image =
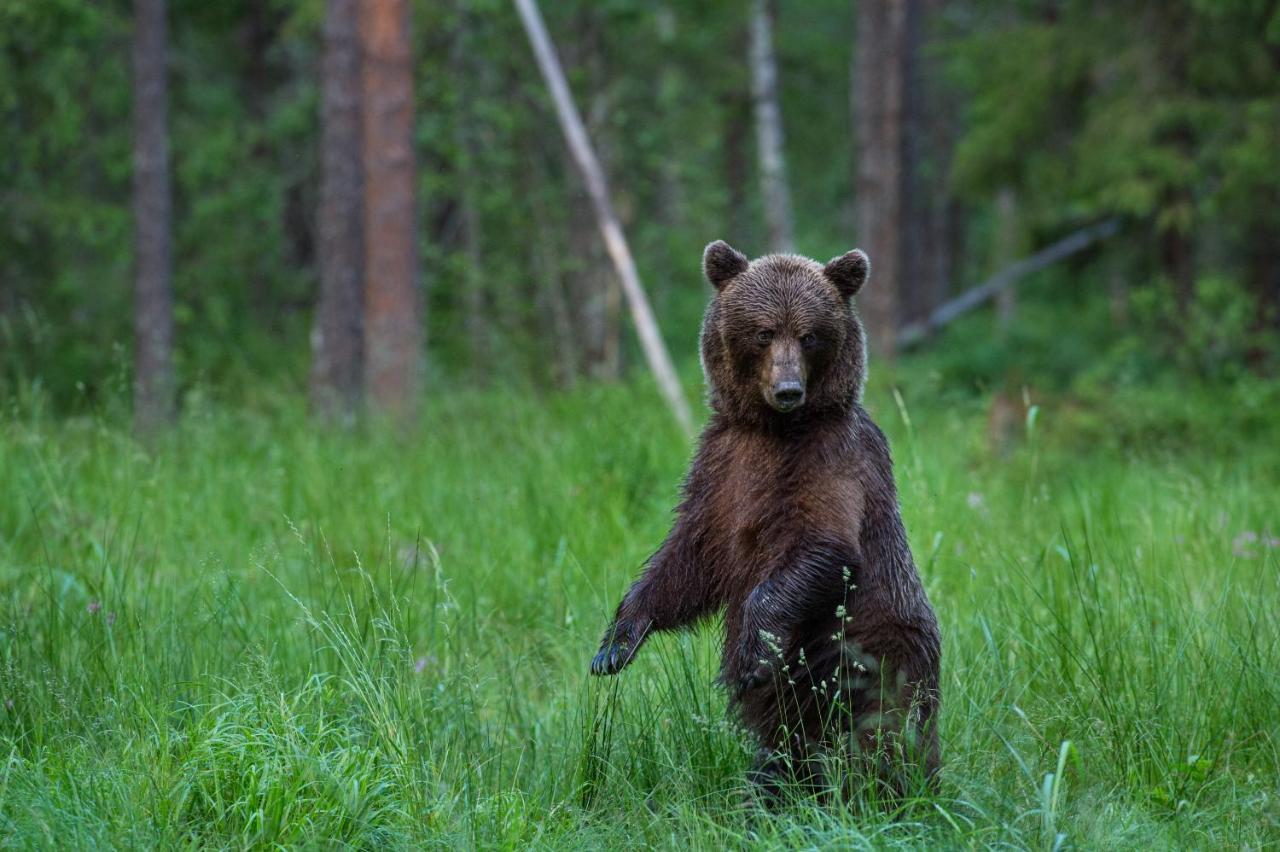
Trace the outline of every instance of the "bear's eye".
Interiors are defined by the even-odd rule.
[[[767,345],[772,341],[773,335],[773,331],[762,329],[755,334],[755,341],[761,346]]]
[[[818,343],[818,338],[816,334],[809,332],[800,337],[800,342],[803,348],[808,349],[814,348]]]

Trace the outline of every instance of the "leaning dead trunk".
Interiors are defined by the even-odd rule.
[[[584,180],[595,210],[598,226],[608,252],[616,268],[624,290],[644,353],[661,391],[678,423],[687,435],[692,435],[693,426],[691,413],[648,301],[623,232],[612,206],[603,172],[588,139],[539,11],[534,0],[514,0],[529,38],[540,68],[550,90],[567,143]]]
[[[133,59],[134,126],[133,187],[135,258],[135,362],[134,407],[135,428],[145,436],[172,419],[175,401],[175,381],[172,357],[173,348],[171,222],[172,208],[167,125],[167,29],[165,0],[135,0]]]

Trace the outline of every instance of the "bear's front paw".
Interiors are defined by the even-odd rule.
[[[629,643],[619,640],[613,640],[605,643],[591,662],[591,673],[597,676],[614,675],[623,669],[631,660],[634,650]]]
[[[731,675],[727,680],[743,692],[757,689],[771,682],[776,668],[775,664],[777,655],[762,641],[749,642],[739,653],[732,667]]]
[[[741,691],[745,692],[757,689],[771,682],[774,674],[774,666],[766,660],[759,663],[740,677],[738,684]]]

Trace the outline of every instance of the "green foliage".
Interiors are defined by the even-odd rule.
[[[1003,187],[1017,188],[1030,231],[1059,228],[1092,217],[1118,214],[1155,238],[1148,241],[1143,265],[1154,272],[1168,262],[1158,253],[1159,239],[1174,234],[1200,251],[1202,271],[1212,278],[1229,277],[1265,294],[1274,290],[1277,179],[1280,169],[1280,65],[1274,4],[1256,0],[1162,3],[1130,2],[1104,4],[1077,1],[1034,5],[973,18],[955,29],[949,50],[951,73],[969,96],[965,131],[957,146],[952,179],[963,194],[988,195]]]
[[[1254,297],[1229,278],[1202,278],[1196,282],[1192,300],[1184,310],[1178,310],[1166,287],[1152,286],[1135,292],[1133,298],[1136,318],[1144,337],[1153,347],[1153,357],[1175,367],[1181,373],[1204,379],[1232,381],[1241,379],[1249,368],[1268,367],[1274,369],[1274,365],[1258,361],[1271,361],[1279,350],[1275,332],[1258,324]]]
[[[1161,249],[1170,234],[1187,242],[1194,256],[1191,277],[1215,293],[1248,291],[1256,318],[1247,338],[1277,323],[1275,233],[1280,230],[1280,34],[1280,15],[1263,0],[1070,3],[953,3],[929,17],[920,73],[931,103],[955,110],[927,132],[956,139],[953,159],[936,151],[919,164],[929,183],[950,182],[959,220],[953,291],[989,272],[990,196],[1004,186],[1016,190],[1022,242],[1031,246],[1087,219],[1119,213],[1127,229],[1104,249],[1138,291],[1160,293],[1147,350],[1176,350],[1208,375],[1271,368],[1255,347],[1174,331],[1172,298],[1150,283],[1179,276]],[[241,388],[260,381],[300,388],[306,375],[307,335],[316,286],[315,215],[318,192],[318,83],[322,2],[170,3],[170,121],[175,201],[174,250],[178,372],[186,389]],[[499,0],[414,4],[420,218],[430,357],[437,373],[547,384],[566,345],[554,316],[577,278],[604,262],[545,92],[513,9]],[[63,411],[107,403],[128,380],[131,360],[130,7],[124,2],[7,3],[0,11],[0,181],[0,386],[8,392],[40,381]],[[747,7],[742,3],[555,3],[544,9],[576,97],[610,174],[616,203],[660,318],[669,328],[694,323],[707,297],[696,266],[701,248],[712,237],[726,237],[755,252],[762,243],[746,50]],[[849,230],[853,152],[848,92],[854,17],[847,1],[823,0],[782,6],[776,34],[789,165],[802,252],[826,257],[859,241]],[[986,353],[985,375],[1023,349],[1018,330]],[[1069,343],[1055,381],[1081,370],[1075,359],[1092,338]],[[691,337],[670,334],[678,359],[695,355]],[[1216,311],[1222,300],[1209,293],[1197,303]]]

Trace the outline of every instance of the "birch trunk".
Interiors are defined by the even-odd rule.
[[[786,169],[783,127],[778,92],[778,76],[773,34],[776,9],[773,0],[756,0],[751,21],[751,58],[753,94],[762,190],[770,248],[774,252],[791,252],[794,248],[794,226],[790,193]]]

